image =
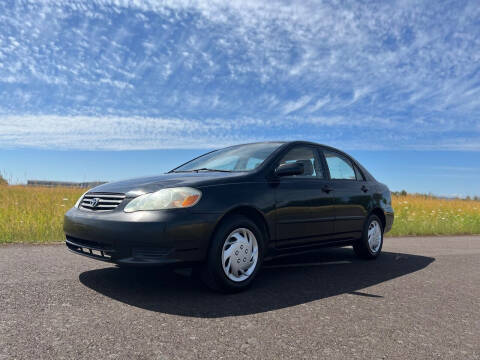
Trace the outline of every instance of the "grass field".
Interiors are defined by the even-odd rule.
[[[85,190],[77,188],[50,188],[18,186],[0,186],[0,243],[25,242],[48,242],[61,241],[64,235],[62,231],[63,215],[68,209],[72,207]]]
[[[85,189],[71,188],[50,188],[0,185],[0,243],[27,242],[48,242],[63,241],[62,229],[63,215],[76,201]],[[417,235],[444,235],[467,234],[480,234],[480,201],[466,200],[447,200],[418,195],[407,195],[405,196],[393,196],[393,204],[395,211],[395,220],[394,227],[388,236]]]
[[[451,200],[435,198],[430,196],[418,195],[408,195],[404,196],[393,196],[392,201],[395,212],[395,218],[393,230],[387,235],[392,236],[417,235],[448,235],[471,234],[480,234],[480,201],[456,199]]]

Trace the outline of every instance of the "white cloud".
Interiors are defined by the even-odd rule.
[[[286,115],[296,111],[303,108],[304,107],[310,102],[311,98],[310,96],[304,96],[294,101],[290,101],[286,103],[283,107],[283,113]]]
[[[330,102],[330,98],[331,97],[327,96],[317,100],[313,105],[308,107],[307,111],[310,113],[316,112],[317,111],[321,109]]]
[[[350,149],[377,150],[391,148],[390,140],[395,139],[398,148],[412,149],[407,140],[410,132],[394,134],[390,137],[379,139],[376,131],[392,128],[392,120],[379,118],[329,117],[271,119],[267,120],[254,118],[222,119],[206,119],[200,120],[180,118],[128,117],[108,116],[70,116],[24,115],[22,116],[0,116],[0,148],[15,148],[22,147],[91,150],[133,150],[183,148],[217,148],[238,143],[272,140],[297,140],[305,139]],[[419,143],[414,148],[426,150],[436,149],[480,151],[480,143],[475,136],[463,138],[461,142],[439,140],[434,143]]]
[[[121,117],[68,116],[0,116],[0,148],[28,147],[65,149],[100,150],[162,149],[175,148],[205,148],[220,147],[240,142],[252,142],[263,138],[246,134],[242,130],[252,127],[263,128],[270,126],[269,122],[255,119],[238,119],[234,121],[226,121],[217,119],[201,120],[203,121],[175,118]]]

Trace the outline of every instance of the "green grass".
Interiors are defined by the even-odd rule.
[[[388,235],[393,236],[424,235],[443,235],[480,234],[480,201],[473,200],[451,199],[441,199],[429,196],[419,195],[407,195],[405,196],[393,196],[392,201],[395,212],[395,219],[393,229]]]
[[[64,237],[62,230],[63,220],[63,215],[68,209],[72,207],[85,190],[77,188],[51,188],[16,186],[0,186],[0,243],[29,242],[27,243],[36,242],[41,243],[62,241]]]
[[[45,243],[62,241],[64,237],[62,227],[64,214],[77,200],[85,190],[77,188],[64,188],[60,187],[52,188],[0,185],[0,243]],[[388,236],[427,235],[480,234],[480,202],[471,200],[447,200],[417,195],[407,195],[405,196],[393,196],[393,204],[395,211],[395,218],[394,227]]]

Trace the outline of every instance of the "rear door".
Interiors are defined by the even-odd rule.
[[[331,192],[335,208],[335,216],[334,231],[337,239],[345,239],[359,237],[363,229],[371,199],[371,194],[374,190],[365,180],[364,176],[355,164],[347,157],[329,149],[323,151],[324,158],[329,172],[332,190]]]
[[[312,244],[321,241],[322,237],[331,235],[334,230],[334,217],[333,200],[330,194],[321,189],[328,184],[326,172],[324,168],[324,162],[319,160],[319,155],[316,148],[304,145],[297,145],[286,152],[276,164],[276,168],[283,163],[297,162],[303,165],[305,172],[301,175],[285,176],[275,180],[277,247],[291,247]]]

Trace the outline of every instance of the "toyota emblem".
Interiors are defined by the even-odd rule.
[[[96,206],[99,204],[100,200],[99,198],[94,198],[92,199],[91,200],[91,204],[90,204],[92,208],[98,207]]]

